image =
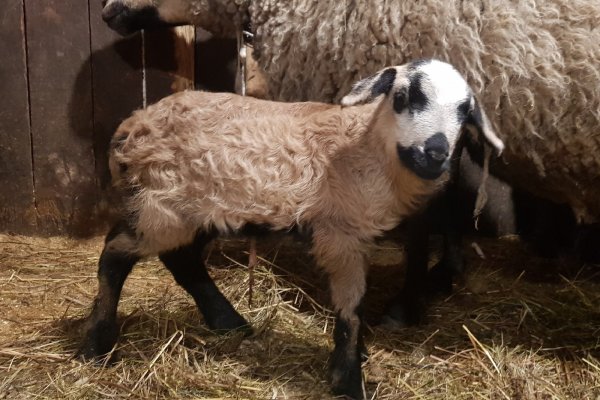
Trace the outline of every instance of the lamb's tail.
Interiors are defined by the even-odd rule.
[[[118,187],[122,186],[126,180],[126,176],[129,170],[131,159],[131,151],[137,147],[136,143],[141,139],[143,142],[143,137],[148,136],[151,131],[150,127],[141,121],[141,116],[139,110],[131,117],[125,120],[117,129],[111,140],[109,150],[109,167],[112,179],[113,186]]]
[[[118,187],[122,186],[124,176],[127,171],[128,167],[127,163],[124,159],[124,154],[123,149],[126,141],[130,133],[119,128],[111,139],[109,151],[109,168],[112,179],[112,183],[114,187]]]

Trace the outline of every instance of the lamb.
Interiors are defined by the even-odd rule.
[[[324,2],[308,1],[285,2],[266,0],[154,0],[104,0],[103,18],[109,26],[125,34],[141,28],[188,23],[203,27],[216,36],[235,38],[243,27],[254,33],[253,54],[267,84],[267,98],[293,101],[308,100],[331,101],[341,98],[356,79],[367,75],[384,66],[422,57],[434,57],[454,64],[483,100],[483,108],[492,113],[492,125],[507,144],[502,162],[492,163],[491,170],[515,188],[570,207],[580,224],[600,224],[600,186],[596,184],[600,167],[600,68],[600,29],[596,28],[600,15],[600,2],[593,0],[556,0],[515,2],[511,0],[445,1],[436,0],[375,2],[365,1]],[[408,260],[407,284],[399,302],[392,303],[386,314],[401,323],[417,322],[420,316],[419,297],[423,292],[423,276],[427,274],[426,251],[427,234],[420,229],[419,237],[413,232]],[[451,288],[451,276],[462,269],[462,258],[457,246],[456,228],[446,226],[445,251],[440,267],[433,270],[434,290]],[[455,209],[443,218],[454,223]]]
[[[201,254],[204,246],[218,234],[239,233],[256,226],[285,231],[296,228],[310,235],[315,262],[328,274],[333,308],[336,315],[331,370],[333,393],[363,399],[361,372],[362,339],[360,309],[365,289],[367,248],[377,235],[396,226],[399,221],[417,210],[447,181],[450,156],[459,148],[463,130],[500,152],[504,147],[465,80],[451,65],[435,60],[424,60],[385,69],[355,84],[340,106],[320,103],[279,103],[234,95],[187,91],[170,96],[144,110],[138,111],[120,125],[111,142],[110,163],[114,184],[123,197],[121,219],[109,233],[99,262],[99,291],[95,300],[81,352],[88,359],[108,353],[117,341],[116,311],[122,285],[137,260],[156,253],[178,282],[195,300],[209,327],[220,332],[250,328],[248,323],[223,296],[206,271]]]

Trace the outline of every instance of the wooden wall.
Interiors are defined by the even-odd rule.
[[[194,86],[194,29],[190,28],[139,34],[126,38],[120,37],[106,26],[101,19],[101,0],[5,0],[0,21],[0,88],[0,231],[27,234],[86,236],[104,230],[108,214],[107,193],[109,182],[106,153],[110,137],[121,120],[137,109],[174,91]]]

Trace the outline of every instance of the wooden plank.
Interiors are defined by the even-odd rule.
[[[145,32],[145,73],[147,104],[151,104],[172,93],[194,87],[194,28],[187,26],[169,29],[151,30]]]
[[[143,107],[143,81],[142,42],[140,33],[124,38],[113,31],[101,19],[102,2],[98,0],[90,0],[90,31],[91,35],[92,63],[93,129],[96,176],[100,187],[100,196],[98,200],[100,221],[110,220],[111,209],[109,199],[111,194],[110,187],[110,174],[108,168],[108,148],[111,137],[121,121],[129,116],[133,110]]]
[[[253,49],[248,46],[246,50],[245,68],[246,84],[246,95],[258,98],[267,98],[268,94],[268,84],[265,76],[258,64],[253,54]]]
[[[177,69],[175,73],[174,83],[172,87],[175,91],[181,91],[189,89],[194,89],[195,83],[195,28],[192,26],[182,26],[174,28],[175,37],[175,57],[177,61]]]
[[[77,235],[92,234],[97,194],[95,179],[93,140],[90,49],[88,2],[79,0],[25,0],[30,91],[31,120],[36,200],[40,232],[47,234],[67,233]]]
[[[196,87],[199,89],[217,92],[234,92],[237,69],[237,40],[228,38],[218,38],[212,37],[203,30],[198,27],[197,32],[195,55],[196,59],[195,65]]]
[[[33,233],[36,227],[34,202],[30,131],[29,126],[29,114],[24,20],[22,0],[4,0],[0,22],[0,52],[3,56],[0,65],[0,132],[0,200],[0,230],[18,233]]]

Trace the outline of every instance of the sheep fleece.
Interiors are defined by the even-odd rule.
[[[266,75],[270,99],[336,101],[349,89],[352,83],[387,65],[401,64],[412,59],[434,57],[453,64],[467,79],[482,101],[495,128],[507,145],[499,170],[514,182],[545,197],[570,204],[581,221],[592,222],[600,219],[600,4],[599,0],[518,0],[449,1],[435,0],[411,1],[335,1],[299,0],[295,1],[253,0],[248,11],[255,34],[254,49],[259,65]]]
[[[370,126],[378,103],[346,108],[318,103],[276,103],[228,94],[216,94],[189,91],[170,96],[144,110],[137,111],[118,128],[111,145],[110,166],[115,186],[124,191],[124,212],[136,213],[136,230],[144,236],[142,253],[156,253],[190,242],[196,229],[216,228],[222,232],[240,229],[246,223],[267,224],[274,229],[288,229],[295,225],[325,228],[329,222],[338,230],[356,236],[359,241],[394,227],[400,219],[415,209],[422,198],[438,188],[439,183],[425,185],[422,181],[399,165],[392,137],[384,137]]]

